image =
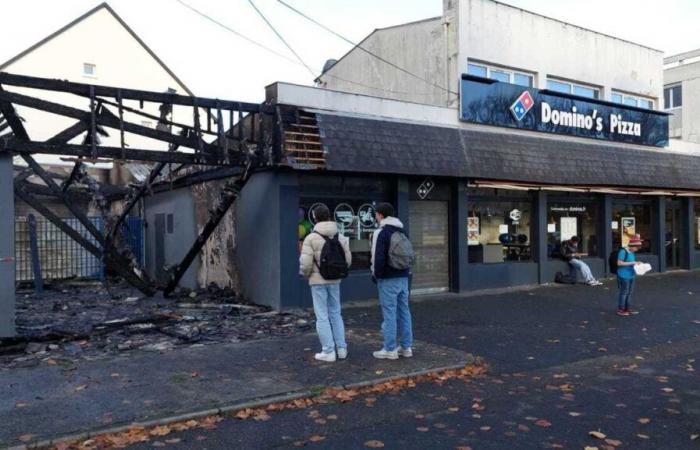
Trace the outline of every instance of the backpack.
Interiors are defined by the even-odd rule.
[[[315,232],[324,238],[325,242],[322,248],[319,262],[313,261],[317,266],[322,277],[326,280],[335,280],[347,278],[349,272],[349,268],[346,259],[344,250],[337,233],[332,239],[317,232]]]
[[[413,247],[409,239],[403,231],[394,231],[391,236],[388,252],[387,262],[390,267],[394,269],[401,270],[410,269],[415,262],[415,255]]]
[[[623,250],[625,251],[625,256],[623,260],[623,261],[627,261],[628,253],[627,249],[622,248],[621,249],[615,250],[609,255],[609,261],[608,259],[611,274],[617,274],[618,269],[618,265],[619,251],[622,249]]]
[[[555,283],[566,284],[576,284],[576,280],[572,278],[569,274],[565,274],[561,272],[556,272],[555,277]]]

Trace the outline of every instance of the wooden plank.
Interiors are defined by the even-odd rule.
[[[286,139],[285,142],[288,143],[297,144],[312,145],[321,146],[322,144],[321,142],[305,141],[296,140],[292,139]]]
[[[320,135],[317,133],[308,133],[292,131],[285,131],[285,135],[304,136],[306,136],[318,138],[320,139]]]

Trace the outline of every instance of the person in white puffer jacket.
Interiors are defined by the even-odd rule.
[[[325,280],[320,272],[320,262],[322,250],[326,242],[326,238],[332,238],[338,234],[338,229],[335,222],[330,220],[330,210],[324,205],[318,205],[311,212],[315,224],[313,232],[304,239],[300,260],[300,273],[308,279],[311,290],[316,321],[316,328],[322,348],[320,353],[315,354],[315,359],[328,362],[333,362],[347,357],[347,344],[345,340],[344,324],[341,313],[340,294],[340,279],[332,280]],[[348,268],[353,260],[349,246],[349,240],[343,236],[338,236],[343,249]]]

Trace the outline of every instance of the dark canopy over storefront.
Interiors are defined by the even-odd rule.
[[[326,155],[326,170],[429,176],[445,176],[489,180],[512,181],[550,185],[627,187],[700,191],[700,157],[646,148],[595,142],[590,143],[564,138],[532,136],[524,133],[500,132],[442,127],[403,122],[318,113],[316,117]]]

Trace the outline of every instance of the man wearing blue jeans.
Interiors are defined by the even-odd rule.
[[[642,246],[642,241],[638,235],[630,238],[627,248],[620,249],[618,253],[617,270],[617,274],[619,290],[618,303],[618,309],[617,314],[620,316],[627,316],[638,313],[631,309],[631,298],[634,287],[636,274],[634,266],[641,263],[636,260],[635,253]]]
[[[320,353],[315,354],[316,361],[333,362],[347,357],[347,347],[343,320],[341,315],[340,294],[340,279],[328,280],[321,275],[320,265],[322,251],[328,240],[337,237],[341,244],[348,268],[352,260],[348,239],[343,236],[338,236],[338,229],[336,223],[330,220],[330,210],[324,205],[317,205],[311,212],[315,225],[313,231],[304,240],[300,260],[300,273],[308,279],[313,300],[314,311],[316,318],[316,327],[322,349]]]
[[[400,357],[413,357],[412,347],[413,343],[412,322],[409,304],[409,279],[410,269],[399,269],[392,267],[389,263],[389,253],[392,235],[396,233],[405,233],[402,222],[394,216],[395,212],[393,206],[388,203],[380,203],[376,208],[375,218],[381,227],[373,233],[371,257],[372,265],[372,275],[378,286],[379,299],[383,316],[382,330],[384,344],[381,350],[373,352],[374,358],[395,360]],[[399,344],[397,347],[397,332],[398,331]]]

